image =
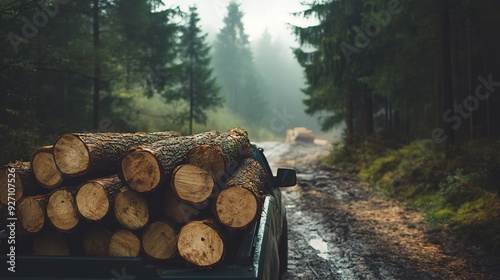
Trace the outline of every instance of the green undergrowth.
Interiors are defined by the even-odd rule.
[[[498,254],[500,253],[500,141],[492,141],[478,140],[459,145],[446,155],[442,146],[428,141],[419,140],[403,146],[397,146],[393,143],[385,141],[379,136],[375,136],[364,142],[354,144],[349,147],[343,146],[338,146],[333,149],[329,156],[324,159],[325,163],[342,167],[357,173],[359,177],[368,182],[379,192],[387,196],[404,201],[408,206],[422,211],[431,226],[449,230],[460,240],[466,243],[471,242],[478,243]]]

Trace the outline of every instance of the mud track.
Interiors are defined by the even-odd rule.
[[[325,148],[307,144],[266,142],[261,144],[273,169],[279,166],[292,166],[298,171],[298,186],[282,189],[287,210],[289,233],[289,260],[288,279],[500,279],[500,261],[482,252],[479,248],[472,246],[466,247],[457,242],[446,232],[430,228],[419,213],[407,209],[399,202],[384,198],[374,193],[366,184],[359,181],[356,177],[341,170],[319,164],[315,159]]]

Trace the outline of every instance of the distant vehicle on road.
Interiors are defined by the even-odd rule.
[[[315,137],[315,136],[312,132],[312,131],[304,127],[296,127],[292,129],[287,129],[286,142],[299,142],[314,143]]]

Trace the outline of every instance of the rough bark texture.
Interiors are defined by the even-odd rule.
[[[118,193],[126,188],[118,177],[115,175],[110,177],[96,179],[85,182],[78,190],[76,197],[76,203],[78,211],[83,218],[90,221],[100,221],[108,213],[111,206]]]
[[[163,203],[161,204],[163,209],[163,213],[169,218],[177,223],[184,224],[195,219],[203,210],[208,204],[194,204],[184,202],[179,199],[173,191],[169,185],[164,196]]]
[[[131,230],[137,230],[145,226],[149,219],[149,209],[148,204],[146,200],[142,194],[132,190],[128,189],[123,189],[117,196],[114,202],[114,213],[117,220],[124,228]]]
[[[0,167],[0,203],[7,205],[9,200],[9,192],[16,202],[22,197],[28,195],[35,195],[40,194],[48,192],[36,184],[35,178],[32,171],[30,167],[30,162],[25,162],[18,161],[4,166]],[[8,172],[13,168],[15,169],[14,176],[8,174],[12,173]],[[9,178],[11,183],[9,186]],[[12,190],[12,185],[15,187]]]
[[[243,129],[238,127],[221,134],[208,143],[194,147],[190,150],[186,156],[186,161],[191,164],[197,166],[210,172],[218,185],[224,185],[224,179],[227,179],[235,172],[240,160],[251,155],[251,148],[248,133]]]
[[[179,166],[173,171],[172,178],[172,187],[178,198],[189,203],[201,203],[207,200],[211,195],[213,193],[215,184],[213,178],[209,172],[197,166],[189,164],[184,164]]]
[[[220,230],[216,227],[214,222],[210,220],[205,220],[201,221],[192,221],[183,226],[180,231],[178,237],[178,243],[177,245],[180,256],[189,262],[198,266],[205,267],[214,265],[221,261],[224,255],[225,249],[225,242]]]
[[[215,200],[214,205],[216,218],[223,224],[230,228],[240,229],[245,227],[249,224],[257,217],[261,209],[261,193],[263,193],[265,181],[265,171],[258,162],[251,158],[246,158],[226,186],[220,191]]]
[[[119,174],[124,182],[133,189],[142,192],[146,192],[154,190],[161,184],[166,182],[167,177],[178,165],[182,163],[185,158],[186,153],[195,146],[202,145],[221,134],[217,131],[211,131],[190,136],[178,137],[163,140],[152,144],[140,146],[132,149],[123,157]]]
[[[63,231],[69,231],[76,227],[79,221],[79,216],[77,212],[77,209],[74,196],[72,189],[68,188],[59,188],[50,194],[47,205],[47,215],[53,226],[57,229]]]
[[[179,136],[178,132],[158,132],[156,133],[78,133],[64,134],[58,139],[54,145],[54,156],[56,164],[60,171],[65,175],[69,177],[75,177],[83,175],[107,175],[115,172],[123,154],[133,147],[149,143],[153,143],[160,140]]]
[[[37,196],[31,196],[25,197],[19,200],[16,207],[17,217],[19,222],[18,224],[22,230],[28,233],[34,233],[40,231],[43,227],[45,223],[46,207],[48,195],[41,195]]]
[[[110,242],[112,234],[108,229],[102,226],[96,225],[90,227],[86,229],[84,235],[83,233],[82,239],[83,247],[85,255],[92,256],[109,256],[109,250]]]
[[[47,229],[37,234],[34,239],[33,246],[33,251],[34,255],[42,255],[65,256],[70,256],[70,251],[69,246],[65,235],[61,233],[54,230],[49,230]]]
[[[177,235],[174,229],[168,222],[161,221],[157,221],[150,224],[145,230],[142,236],[142,245],[146,254],[150,257],[154,259],[163,260],[171,259],[175,255],[177,251]]]
[[[109,245],[109,255],[117,257],[138,257],[141,245],[140,241],[136,234],[128,230],[122,229],[118,229],[120,230],[115,231],[111,237]]]
[[[52,190],[62,185],[63,179],[61,172],[58,169],[55,163],[53,153],[53,146],[44,146],[36,150],[32,154],[30,164],[31,162],[31,168],[34,174],[36,181],[43,187],[47,189]]]

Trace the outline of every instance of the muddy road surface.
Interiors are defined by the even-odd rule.
[[[482,252],[477,247],[471,246],[465,247],[456,242],[445,232],[430,228],[420,214],[405,208],[403,204],[382,197],[372,192],[366,184],[359,181],[356,177],[341,170],[319,164],[316,159],[319,154],[325,153],[328,148],[311,144],[295,143],[261,142],[256,144],[262,147],[274,172],[277,167],[294,167],[298,174],[298,186],[282,189],[287,210],[289,233],[289,244],[288,279],[439,279],[500,279],[500,261]]]

